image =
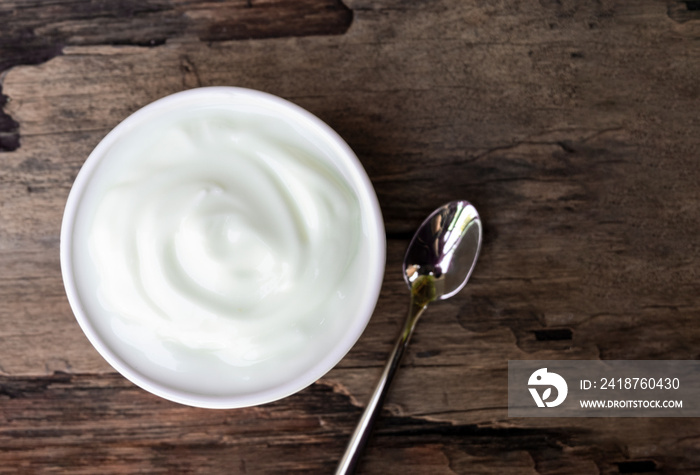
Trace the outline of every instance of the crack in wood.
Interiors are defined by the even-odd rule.
[[[534,332],[536,341],[551,341],[572,340],[573,336],[572,330],[567,328],[560,328],[558,329],[551,329],[535,330]]]
[[[695,21],[700,20],[700,0],[688,0],[684,1],[672,0],[667,1],[667,13],[669,18],[679,23],[685,23],[689,21]]]
[[[656,472],[658,468],[657,464],[652,460],[629,460],[631,461],[617,462],[616,464],[618,468],[620,474],[637,473],[647,473]]]
[[[0,82],[0,152],[4,152],[16,150],[19,146],[19,124],[15,121],[5,112],[4,108],[8,99],[2,92],[2,85]]]
[[[366,406],[357,399],[347,387],[339,382],[326,379],[319,379],[315,384],[327,387],[331,389],[333,393],[341,395],[347,398],[350,403],[354,406],[358,408],[363,408]]]

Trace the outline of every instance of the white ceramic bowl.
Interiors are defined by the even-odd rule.
[[[179,403],[206,408],[231,408],[258,405],[282,398],[299,391],[319,379],[337,364],[353,346],[367,325],[377,301],[383,277],[385,261],[385,235],[381,213],[374,190],[359,160],[342,138],[318,118],[301,108],[281,98],[254,90],[230,87],[214,87],[189,90],[160,99],[138,111],[123,121],[102,140],[87,159],[74,183],[67,201],[62,224],[60,250],[62,273],[68,300],[79,324],[91,343],[110,365],[135,384],[154,394]],[[110,151],[117,147],[132,146],[138,132],[163,117],[202,108],[208,105],[227,108],[262,108],[265,112],[290,123],[301,134],[320,144],[328,151],[327,163],[337,171],[357,198],[361,217],[361,237],[367,250],[357,264],[363,268],[362,278],[358,282],[358,296],[348,303],[349,315],[343,323],[342,331],[326,335],[320,332],[302,351],[317,351],[312,364],[301,365],[295,373],[278,375],[259,387],[238,390],[234,382],[226,383],[227,373],[217,366],[210,379],[201,385],[192,366],[186,371],[175,365],[168,367],[150,359],[147,348],[141,348],[132,341],[123,341],[115,333],[114,315],[100,306],[91,278],[85,277],[95,275],[80,270],[91,262],[85,239],[86,228],[79,223],[96,195],[104,185],[105,168],[119,167]],[[96,185],[96,176],[101,176],[103,185]],[[206,373],[210,368],[202,366],[201,371]]]

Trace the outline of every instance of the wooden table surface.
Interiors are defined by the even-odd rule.
[[[407,310],[408,298],[399,267],[412,231],[433,208],[452,199],[470,199],[480,210],[485,226],[484,250],[468,287],[452,300],[433,305],[420,323],[359,471],[370,474],[535,473],[545,474],[700,473],[700,425],[695,418],[509,418],[507,412],[507,361],[521,359],[699,359],[700,347],[700,1],[447,0],[211,0],[1,0],[0,5],[0,449],[0,472],[131,473],[331,473],[370,393]],[[207,85],[245,86],[276,94],[305,107],[336,129],[356,152],[374,184],[384,214],[388,243],[387,270],[376,312],[359,342],[340,364],[317,383],[292,397],[260,407],[235,410],[195,409],[162,400],[138,388],[116,373],[92,348],[75,321],[64,294],[58,256],[61,215],[71,184],[90,151],[110,129],[138,108],[171,92]]]

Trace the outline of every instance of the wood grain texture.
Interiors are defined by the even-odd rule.
[[[163,473],[330,473],[368,396],[407,309],[407,295],[399,268],[410,234],[430,210],[451,199],[467,198],[481,211],[486,231],[483,252],[468,288],[453,299],[431,306],[418,329],[361,468],[362,473],[700,473],[700,430],[695,419],[508,419],[506,375],[508,359],[697,359],[700,355],[700,218],[700,18],[696,1],[466,1],[348,0],[344,2],[230,2],[0,2],[0,60],[5,101],[0,105],[0,248],[0,418],[0,470],[129,473],[140,471]],[[112,127],[138,108],[166,94],[209,84],[251,87],[283,96],[314,112],[339,132],[358,154],[379,195],[388,234],[387,274],[375,315],[354,350],[321,381],[291,398],[258,408],[234,411],[201,411],[160,400],[129,384],[102,361],[79,330],[63,294],[58,257],[60,219],[69,188],[88,153]]]
[[[344,33],[352,22],[352,11],[338,0],[257,0],[254,5],[251,0],[221,2],[144,0],[113,1],[66,0],[57,2],[34,1],[0,1],[0,72],[15,65],[41,63],[60,54],[67,45],[134,45],[151,46],[162,45],[168,40],[185,36],[193,36],[204,42],[210,42],[239,39],[338,34]],[[19,146],[17,129],[18,125],[12,118],[0,111],[0,150],[14,150]],[[0,109],[5,101],[0,87]]]

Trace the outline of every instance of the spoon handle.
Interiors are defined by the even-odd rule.
[[[353,474],[363,450],[370,436],[372,428],[388,392],[389,386],[400,364],[403,355],[408,344],[418,319],[427,306],[427,302],[419,303],[417,298],[412,298],[411,307],[403,329],[396,342],[381,376],[363,414],[358,423],[335,473],[338,475]]]

